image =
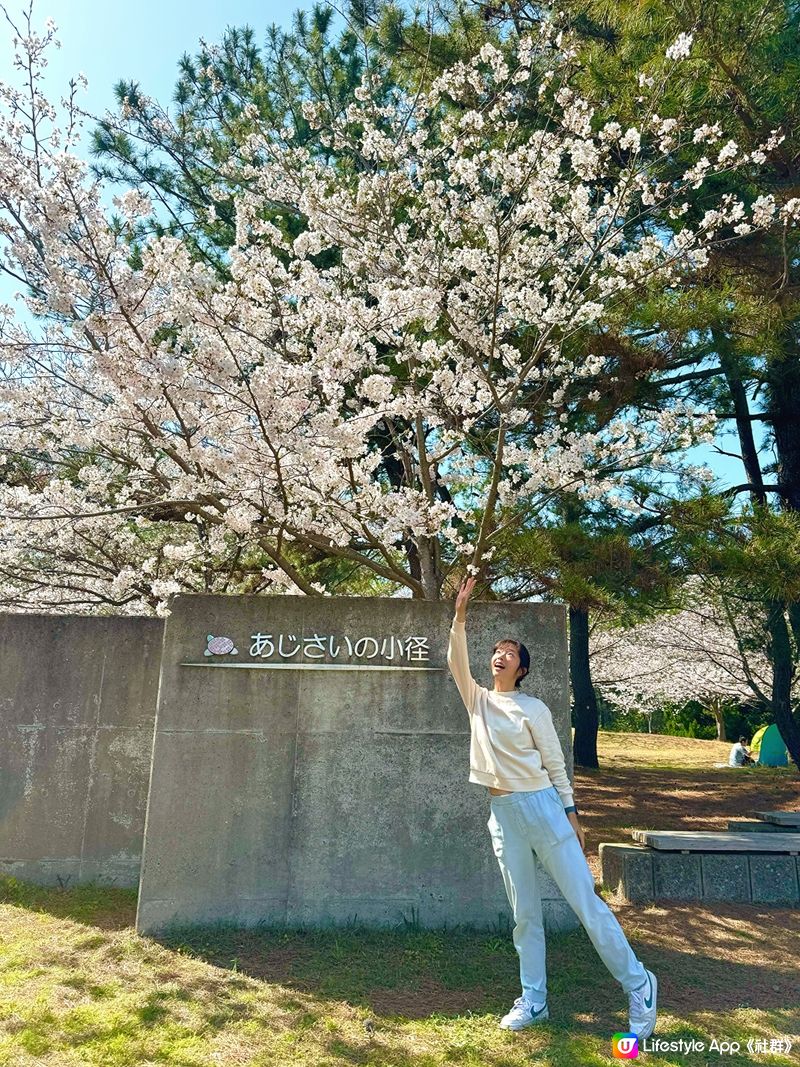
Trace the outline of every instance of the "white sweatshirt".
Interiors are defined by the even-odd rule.
[[[454,617],[450,632],[447,662],[469,715],[471,728],[470,759],[470,782],[510,791],[536,790],[555,786],[566,810],[574,810],[573,791],[566,772],[562,747],[548,707],[540,700],[516,690],[512,693],[499,693],[479,685],[471,676],[467,648],[465,624]]]

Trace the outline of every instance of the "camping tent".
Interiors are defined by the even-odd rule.
[[[751,752],[757,759],[758,764],[764,766],[788,766],[788,752],[776,724],[761,726],[753,736],[750,746]]]

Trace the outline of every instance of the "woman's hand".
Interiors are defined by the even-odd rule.
[[[466,609],[468,601],[476,583],[476,578],[471,576],[463,581],[456,598],[455,615],[460,622],[466,622]]]
[[[568,818],[578,838],[582,850],[585,852],[585,837],[577,816],[575,812],[567,812]]]

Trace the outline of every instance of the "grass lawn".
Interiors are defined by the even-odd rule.
[[[498,1029],[497,1021],[519,992],[517,959],[507,928],[488,932],[404,930],[193,930],[160,942],[136,936],[134,891],[81,887],[60,892],[0,879],[0,1063],[21,1067],[169,1065],[173,1067],[323,1065],[514,1067],[533,1063],[558,1067],[588,1067],[611,1062],[611,1034],[627,1029],[627,999],[603,966],[583,930],[548,938],[549,1022],[515,1035]],[[653,1065],[800,1064],[800,909],[769,909],[753,905],[626,905],[604,892],[637,953],[660,977],[658,1038],[741,1041],[741,1053],[646,1053],[640,1058]],[[629,839],[630,828],[724,828],[726,818],[748,816],[755,808],[800,808],[797,774],[791,769],[714,770],[710,764],[726,757],[729,746],[692,739],[601,733],[601,772],[578,771],[574,785],[587,835],[587,855],[597,877],[597,843]],[[789,1037],[796,1044],[790,1055],[749,1055],[747,1039]]]

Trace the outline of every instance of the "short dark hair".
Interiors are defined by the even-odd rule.
[[[740,736],[739,741],[739,743],[746,744],[747,740],[745,736]]]
[[[524,668],[526,674],[515,680],[515,688],[519,688],[522,681],[529,671],[530,665],[530,653],[526,646],[521,642],[512,638],[505,638],[496,642],[492,651],[493,655],[501,645],[513,645],[518,652],[520,661],[520,667]]]

